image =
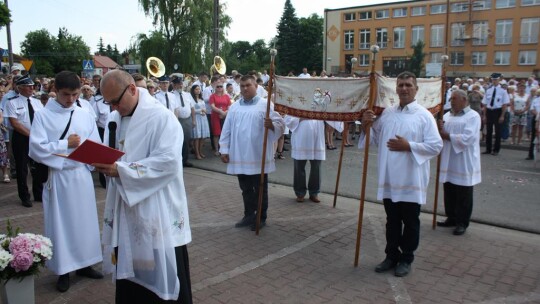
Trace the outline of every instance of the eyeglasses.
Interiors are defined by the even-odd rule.
[[[123,97],[125,93],[130,86],[129,84],[123,91],[119,97],[116,100],[106,101],[104,99],[103,103],[107,105],[118,105]]]
[[[215,87],[217,88],[223,88],[223,85],[219,85],[217,86]]]

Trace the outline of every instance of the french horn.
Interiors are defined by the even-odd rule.
[[[164,75],[166,70],[164,65],[162,61],[159,58],[155,57],[149,57],[146,62],[146,67],[149,73],[153,76],[158,78]]]
[[[212,76],[216,74],[223,75],[225,75],[226,71],[226,65],[224,60],[219,56],[215,56],[214,59],[214,64],[211,66],[210,71],[210,76]]]

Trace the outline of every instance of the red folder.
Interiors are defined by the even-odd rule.
[[[124,152],[117,150],[91,140],[87,139],[73,151],[68,155],[58,154],[54,154],[56,155],[87,164],[101,163],[102,164],[112,164],[125,154]]]

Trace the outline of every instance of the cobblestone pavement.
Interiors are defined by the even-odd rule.
[[[186,187],[188,194],[193,242],[188,245],[194,302],[199,303],[540,303],[540,236],[472,223],[464,236],[455,237],[448,228],[431,229],[431,214],[422,214],[421,241],[411,273],[406,278],[397,278],[391,273],[377,274],[372,270],[384,257],[385,214],[382,205],[366,203],[364,214],[359,267],[353,267],[358,216],[358,200],[338,198],[336,209],[332,208],[333,196],[321,193],[322,203],[296,203],[291,187],[275,185],[269,187],[270,204],[267,226],[262,229],[259,236],[248,229],[236,229],[233,224],[242,217],[242,200],[236,177],[191,168],[185,170]],[[72,275],[70,291],[62,294],[55,290],[56,277],[45,269],[35,281],[36,303],[114,303],[114,287],[109,276],[102,280],[92,280]],[[35,203],[33,208],[22,208],[17,197],[15,180],[10,184],[0,184],[0,231],[4,232],[7,219],[11,219],[13,225],[26,232],[43,233],[43,215],[41,203]],[[101,219],[104,203],[104,190],[97,186],[98,212]]]

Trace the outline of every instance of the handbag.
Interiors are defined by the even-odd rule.
[[[33,161],[33,163],[31,167],[34,167],[31,169],[35,170],[36,176],[39,182],[42,183],[46,183],[48,179],[49,173],[49,168],[47,165]],[[70,116],[70,118],[59,140],[61,140],[65,137],[70,126],[71,121],[74,110],[72,110]]]

